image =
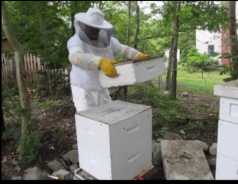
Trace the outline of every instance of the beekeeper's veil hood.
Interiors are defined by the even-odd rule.
[[[95,7],[93,8],[89,8],[87,12],[85,13],[77,13],[74,18],[74,27],[76,32],[82,40],[90,44],[91,42],[91,41],[88,37],[83,31],[83,29],[79,26],[81,25],[85,25],[94,28],[99,29],[98,42],[100,42],[101,45],[106,46],[110,43],[110,39],[112,34],[113,28],[112,24],[108,22],[104,19],[104,15],[102,11]]]

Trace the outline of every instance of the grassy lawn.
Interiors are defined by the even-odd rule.
[[[213,91],[214,85],[224,83],[223,79],[224,79],[228,77],[228,74],[222,75],[220,75],[219,71],[215,71],[205,72],[203,74],[203,79],[202,77],[202,73],[200,72],[196,72],[190,73],[180,68],[178,71],[178,91],[187,91],[201,94],[205,94],[212,95],[213,93]]]

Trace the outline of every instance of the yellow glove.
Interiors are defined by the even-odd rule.
[[[115,66],[112,65],[118,62],[116,62],[116,61],[112,59],[106,58],[103,57],[99,62],[99,69],[104,72],[105,75],[109,77],[113,77],[111,78],[118,76],[117,70],[116,70]]]
[[[149,55],[141,52],[140,52],[136,55],[135,60],[142,61],[148,59],[149,59]]]

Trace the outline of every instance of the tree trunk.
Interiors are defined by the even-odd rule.
[[[5,130],[5,124],[2,108],[1,110],[2,115],[1,118],[2,116],[1,121],[2,122],[1,125],[2,134]]]
[[[75,2],[73,1],[68,2],[70,3],[70,10],[71,24],[72,35],[73,35],[75,31],[74,28],[74,12],[75,14],[74,9]]]
[[[103,10],[104,6],[104,5],[103,1],[99,1],[99,9]]]
[[[172,58],[171,60],[171,55],[172,51],[171,53],[172,46],[170,49],[169,56],[168,65],[166,77],[166,83],[165,90],[169,90],[170,88],[171,74],[171,64]]]
[[[127,45],[130,45],[130,31],[131,17],[131,1],[128,1],[128,19],[127,34]],[[126,86],[122,87],[123,91],[123,95],[125,100],[127,100],[128,88],[129,87]]]
[[[175,4],[175,13],[174,18],[172,24],[172,31],[173,29],[171,44],[170,56],[171,68],[171,81],[170,86],[171,84],[170,91],[170,97],[174,99],[176,99],[177,87],[177,49],[178,45],[179,31],[179,16],[178,14],[180,10],[180,1],[176,1]]]
[[[229,33],[231,53],[232,58],[231,59],[231,75],[232,79],[237,79],[238,77],[238,42],[236,30],[236,1],[229,1]]]
[[[134,42],[134,48],[136,48],[137,50],[138,46],[138,37],[140,29],[140,8],[137,0],[136,2],[136,30]]]
[[[26,84],[25,75],[23,75],[23,71],[24,57],[24,51],[23,51],[14,34],[11,29],[6,8],[6,5],[4,1],[2,3],[2,28],[8,40],[14,51],[15,60],[16,64],[16,75],[18,88],[20,104],[22,112],[21,121],[21,139],[19,147],[20,159],[24,154],[26,150],[27,152],[26,144],[28,136],[31,130],[31,99],[27,91]]]
[[[131,1],[128,1],[128,20],[127,35],[127,45],[131,44],[130,43],[130,31],[131,17]]]

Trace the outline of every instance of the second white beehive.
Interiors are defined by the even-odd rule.
[[[150,106],[136,104],[120,101],[114,101],[108,104],[93,108],[87,111],[76,114],[76,126],[80,168],[87,172],[96,178],[102,180],[110,180],[116,179],[123,180],[132,179],[138,175],[152,168],[152,111]]]

